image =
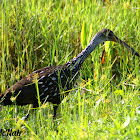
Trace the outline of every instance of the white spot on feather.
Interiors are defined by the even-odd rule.
[[[58,94],[56,93],[52,96],[56,96]]]
[[[49,74],[48,77],[49,77],[53,74]]]
[[[44,92],[40,95],[40,96],[44,95]]]
[[[45,87],[45,85],[42,85],[41,88]]]
[[[43,82],[38,82],[38,84],[43,84]]]
[[[44,72],[45,71],[41,71],[40,74]]]
[[[55,76],[54,78],[53,76],[52,80],[56,80]]]
[[[55,93],[57,91],[57,87],[56,86]]]
[[[38,80],[42,80],[45,76],[43,76]],[[42,83],[43,83],[43,82],[42,81]]]
[[[42,76],[41,79],[42,79],[46,76]]]
[[[43,90],[46,91],[48,90],[48,86],[46,89]]]
[[[31,73],[36,73],[36,71],[35,71]]]
[[[50,82],[49,85],[52,85],[54,83]]]

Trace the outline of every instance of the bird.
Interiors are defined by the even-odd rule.
[[[56,117],[56,112],[59,105],[64,98],[68,95],[70,90],[73,86],[79,74],[79,72],[83,63],[90,54],[99,44],[104,42],[107,41],[113,41],[118,43],[125,47],[135,55],[139,57],[140,57],[140,55],[132,48],[120,39],[109,29],[102,29],[101,31],[97,32],[85,49],[74,58],[68,62],[62,65],[46,67],[37,70],[28,75],[27,76],[16,83],[2,94],[0,96],[0,104],[4,105],[5,106],[14,104],[24,106],[22,105],[33,104],[33,108],[35,108],[39,107],[39,103],[41,102],[42,103],[51,102],[53,105],[54,114],[53,117]],[[38,102],[37,89],[35,80],[35,76],[38,85],[38,89],[40,102]],[[12,97],[14,97],[14,101],[13,102]]]

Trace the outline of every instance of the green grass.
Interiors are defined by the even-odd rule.
[[[30,0],[2,0],[0,4],[0,60],[0,81],[1,93],[25,76],[33,71],[42,67],[64,64],[80,53],[86,46],[95,34],[103,28],[109,28],[121,39],[131,46],[140,54],[140,30],[139,25],[140,21],[139,14],[139,1],[109,1],[105,2],[101,1],[85,1],[74,0],[50,1],[40,0],[36,1]],[[27,113],[29,106],[20,107],[12,106],[1,107],[0,116],[0,129],[8,129],[8,128],[22,131],[20,138],[22,139],[107,139],[134,139],[138,140],[140,136],[140,65],[139,58],[134,56],[119,44],[108,42],[104,45],[102,44],[94,50],[84,63],[80,73],[80,81],[77,79],[77,89],[73,89],[70,94],[62,103],[59,107],[57,113],[57,118],[53,121],[52,117],[53,109],[52,105],[47,103],[46,105],[42,106],[35,112],[31,112],[28,121],[23,121],[19,120]],[[101,58],[104,47],[105,49],[105,64],[102,64]],[[4,137],[0,134],[1,139],[6,138],[6,136]],[[7,136],[11,139],[19,138]],[[83,97],[81,99],[81,93],[83,93]],[[15,111],[17,107],[17,112]]]

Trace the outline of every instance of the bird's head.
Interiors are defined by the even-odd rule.
[[[101,37],[104,38],[105,41],[112,41],[117,42],[117,38],[118,39],[113,32],[109,29],[103,29],[96,34],[100,34]]]
[[[115,35],[110,29],[103,29],[96,34],[98,36],[103,40],[106,41],[112,41],[116,42],[120,44],[124,47],[125,47],[134,54],[138,56],[140,56],[136,51],[124,42],[116,36]]]

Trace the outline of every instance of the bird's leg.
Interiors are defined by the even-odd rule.
[[[27,114],[20,119],[24,121],[29,117],[29,113],[31,106],[31,104],[30,104]]]
[[[59,105],[53,105],[54,111],[53,119],[54,118],[56,117],[56,113],[58,106]]]
[[[30,109],[29,109],[26,115],[26,119],[29,117],[29,113]]]
[[[25,121],[29,116],[29,111],[26,115],[21,118],[21,120]]]

